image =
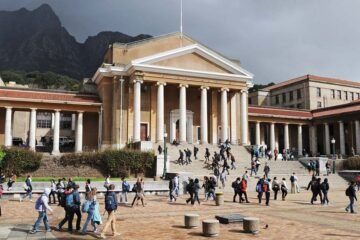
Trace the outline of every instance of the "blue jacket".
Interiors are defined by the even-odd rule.
[[[99,209],[99,204],[95,201],[94,200],[95,205],[93,213],[92,220],[95,221],[100,222],[98,223],[102,224],[102,221]]]

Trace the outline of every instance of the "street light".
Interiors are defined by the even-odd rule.
[[[167,134],[165,131],[164,136],[164,151],[163,149],[164,157],[164,166],[163,175],[163,179],[167,178],[166,177],[166,173],[167,169],[166,170],[167,156],[167,151],[166,142]]]
[[[332,137],[331,142],[333,146],[333,175],[335,172],[335,158],[336,160],[335,151],[335,145],[336,141],[334,137],[333,139]]]

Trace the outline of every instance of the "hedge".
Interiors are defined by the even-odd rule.
[[[360,156],[354,156],[356,157],[351,157],[343,161],[343,169],[346,170],[360,170]]]
[[[35,171],[40,167],[42,155],[39,153],[34,152],[26,148],[11,147],[13,148],[4,148],[0,149],[0,166],[3,171],[7,173],[14,173],[20,175],[23,173]]]
[[[95,168],[99,169],[105,173],[105,174],[109,174],[114,177],[127,177],[131,173],[137,174],[138,173],[144,173],[148,175],[152,173],[155,162],[155,154],[152,152],[143,152],[132,150],[105,150],[107,151],[96,153],[75,153],[63,155],[60,159],[60,164],[65,166],[69,166],[79,167],[82,165],[86,165]]]

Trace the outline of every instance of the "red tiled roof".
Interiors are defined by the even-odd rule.
[[[71,102],[90,103],[101,103],[98,97],[99,96],[76,93],[57,92],[29,90],[27,89],[7,89],[4,88],[0,89],[0,99],[2,98],[25,99],[42,100]]]
[[[354,87],[360,87],[360,83],[358,82],[353,81],[345,80],[334,78],[323,77],[319,76],[311,75],[308,74],[308,75],[303,76],[288,80],[271,86],[265,88],[262,90],[271,90],[286,86],[295,83],[300,82],[306,80],[310,80],[314,81],[327,83],[332,84],[342,85]]]
[[[315,112],[312,113],[314,119],[315,118],[328,117],[330,116],[343,114],[352,113],[356,111],[360,111],[360,105],[356,105],[345,107],[341,106],[338,108],[325,109],[321,111]]]
[[[248,106],[248,111],[249,115],[257,116],[257,115],[261,116],[274,117],[293,118],[299,119],[300,118],[304,119],[304,118],[308,119],[312,119],[312,115],[310,111],[306,111],[287,109],[282,109],[278,108],[266,107]]]

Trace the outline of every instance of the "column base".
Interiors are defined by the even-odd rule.
[[[60,151],[58,150],[53,150],[51,153],[51,155],[57,156],[60,155]]]
[[[200,144],[204,145],[209,143],[206,141],[202,141],[201,140]]]

